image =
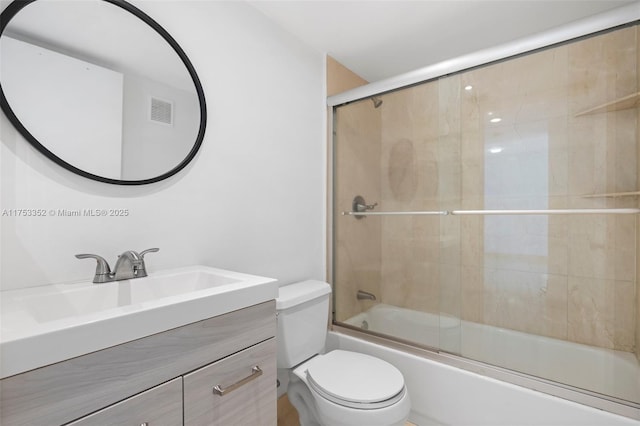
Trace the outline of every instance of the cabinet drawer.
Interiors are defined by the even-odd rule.
[[[184,376],[184,421],[186,426],[215,425],[275,425],[277,420],[276,411],[276,349],[275,338],[266,341],[239,352]]]
[[[182,424],[182,378],[175,379],[134,396],[71,423],[67,426],[71,426],[138,425],[147,424],[151,426],[174,426]]]

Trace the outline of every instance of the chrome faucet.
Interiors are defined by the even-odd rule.
[[[137,252],[129,250],[131,251],[126,251],[119,256],[116,263],[114,271],[114,280],[118,281],[119,280],[138,278],[139,270],[144,267],[142,266],[143,262],[141,256]]]
[[[358,290],[356,296],[358,301],[359,300],[369,300],[376,301],[376,296],[372,293],[361,290]]]
[[[93,283],[102,283],[143,277],[147,276],[146,267],[144,261],[144,255],[151,252],[158,252],[159,248],[151,248],[138,253],[131,250],[126,251],[119,256],[115,266],[114,272],[111,272],[108,262],[100,256],[92,254],[77,254],[76,258],[81,259],[92,258],[96,260],[97,264]]]

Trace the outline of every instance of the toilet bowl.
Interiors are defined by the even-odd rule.
[[[330,289],[329,284],[318,281],[305,281],[280,288],[279,295],[276,301],[278,324],[278,367],[289,369],[289,382],[287,392],[290,402],[298,410],[301,426],[329,425],[334,426],[382,426],[403,425],[410,412],[410,399],[401,372],[388,362],[369,355],[343,350],[335,350],[322,354],[326,337]]]
[[[297,387],[289,392],[303,392],[302,399],[312,397],[308,403],[314,403],[316,418],[320,420],[320,424],[331,425],[376,426],[403,425],[407,418],[410,410],[410,400],[404,384],[404,379],[401,373],[389,363],[367,355],[343,350],[335,350],[323,355],[318,355],[295,368],[292,373],[296,378],[295,382],[304,384],[304,389]]]

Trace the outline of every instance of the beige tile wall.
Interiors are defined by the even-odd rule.
[[[636,205],[637,197],[609,198],[583,198],[582,194],[634,191],[638,181],[637,142],[638,122],[637,111],[630,109],[620,111],[575,116],[579,112],[638,91],[637,56],[637,27],[631,27],[569,45],[569,77],[567,142],[568,146],[568,169],[567,206],[572,207],[631,207]],[[628,301],[633,300],[636,292],[636,276],[635,271],[637,219],[632,216],[584,216],[575,218],[568,222],[568,323],[568,340],[627,351],[634,351],[636,344],[635,308]]]
[[[367,81],[344,66],[336,60],[330,56],[326,56],[326,74],[327,96],[330,96],[367,84]]]
[[[360,289],[380,296],[381,240],[381,222],[379,217],[370,217],[359,219],[348,216],[342,216],[340,212],[352,210],[352,199],[359,194],[369,204],[380,201],[380,110],[374,108],[370,99],[352,104],[348,107],[337,110],[334,170],[335,180],[340,183],[334,189],[334,284],[336,320],[342,321],[371,306],[371,301],[357,301],[356,294]]]
[[[499,73],[500,85],[483,103],[493,110],[504,109],[514,116],[502,121],[498,127],[510,126],[513,131],[511,141],[540,142],[538,135],[545,133],[548,146],[548,191],[546,195],[532,191],[520,208],[541,195],[551,208],[629,207],[636,199],[586,198],[582,195],[635,190],[637,181],[637,113],[630,111],[575,116],[581,111],[637,91],[635,28],[630,28],[482,69],[481,74]],[[521,263],[513,257],[490,262],[485,252],[484,323],[609,348],[632,351],[635,345],[634,308],[623,301],[632,299],[635,292],[635,245],[636,221],[633,216],[550,216],[544,231],[547,235],[547,255],[537,258],[530,256]],[[522,235],[536,233],[532,220],[522,219]],[[504,206],[517,206],[519,194],[512,193]],[[497,271],[486,270],[487,263],[500,267]],[[485,146],[490,135],[484,131]],[[530,245],[536,239],[524,238]],[[523,154],[536,155],[527,149]],[[521,286],[508,286],[521,281]]]
[[[629,207],[636,199],[583,198],[587,194],[635,190],[637,177],[637,113],[630,111],[575,117],[577,112],[637,91],[636,58],[636,28],[631,28],[461,74],[458,87],[473,85],[472,91],[462,91],[460,129],[462,169],[461,208],[554,208]],[[499,218],[461,217],[461,315],[463,319],[594,345],[629,351],[635,346],[635,308],[622,301],[633,299],[635,292],[635,219],[631,216],[550,216],[546,218]],[[529,159],[537,155],[546,155],[546,168],[538,177],[547,180],[546,188],[535,184],[536,173],[526,169],[538,164]],[[500,146],[504,160],[493,160],[485,151]],[[515,175],[497,176],[506,182],[496,185],[495,166],[499,172],[518,171]],[[441,304],[441,310],[454,313],[454,309]],[[500,162],[516,163],[514,168],[504,167]],[[489,118],[499,116],[503,120],[492,124]],[[545,244],[534,251],[521,248]],[[493,178],[493,183],[485,184],[485,177]],[[484,226],[488,220],[495,226]]]
[[[382,173],[380,209],[384,211],[438,210],[439,165],[438,112],[438,86],[433,84],[424,84],[414,88],[389,94],[383,97],[381,135],[382,151],[378,166]],[[381,220],[382,237],[381,266],[382,283],[380,296],[384,303],[425,311],[437,311],[439,306],[440,242],[440,221],[438,216],[383,216]]]
[[[334,285],[335,298],[340,302],[334,305],[337,320],[342,321],[370,307],[373,303],[369,301],[357,301],[356,296],[358,289],[380,295],[380,267],[381,263],[380,220],[376,218],[357,219],[339,214],[343,211],[350,211],[353,198],[357,195],[364,196],[368,204],[380,200],[380,110],[374,108],[372,101],[366,100],[338,110],[334,132],[338,135],[335,146],[334,180],[340,183],[334,189],[334,235],[335,241],[333,262],[328,262],[335,270],[334,282],[340,285]],[[332,95],[368,83],[331,57],[327,57],[327,95]]]

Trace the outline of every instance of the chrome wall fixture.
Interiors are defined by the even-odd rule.
[[[376,296],[372,293],[361,290],[358,290],[356,296],[357,300],[366,300],[377,301]]]
[[[368,205],[362,196],[358,195],[352,200],[352,211],[359,213],[365,213],[373,209],[379,204],[376,202],[372,204]],[[355,215],[357,219],[361,219],[363,215]]]

